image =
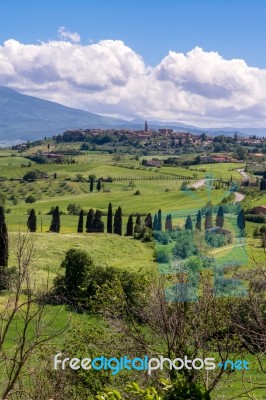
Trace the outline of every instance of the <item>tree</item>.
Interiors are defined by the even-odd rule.
[[[113,233],[113,214],[112,203],[109,203],[107,217],[107,233]]]
[[[158,229],[156,230],[161,231],[162,229],[162,214],[161,209],[159,209],[158,214]]]
[[[237,219],[237,224],[240,231],[240,232],[241,237],[244,233],[245,225],[245,216],[244,211],[242,208],[238,214]]]
[[[93,192],[94,188],[94,178],[92,175],[90,178],[90,192]]]
[[[202,217],[201,210],[199,210],[197,214],[196,223],[196,227],[195,225],[196,229],[197,229],[201,231]]]
[[[93,232],[102,233],[104,232],[104,224],[102,220],[101,221],[102,213],[101,211],[97,209],[94,216],[93,223]]]
[[[148,213],[145,219],[145,226],[148,228],[153,229],[152,222],[152,215],[149,213]]]
[[[192,216],[188,215],[185,223],[185,229],[187,230],[191,230],[191,231],[193,230],[193,226],[191,217]]]
[[[153,224],[153,228],[156,232],[158,229],[158,217],[156,212],[154,217]]]
[[[245,160],[246,158],[246,153],[247,153],[245,148],[243,146],[239,145],[237,145],[235,151],[235,157],[239,160]]]
[[[135,233],[138,234],[141,232],[142,228],[142,223],[140,214],[137,214],[135,224],[134,231],[134,235]]]
[[[262,178],[260,182],[260,191],[262,191],[266,190],[266,179],[264,178]]]
[[[133,218],[132,214],[131,214],[128,219],[126,229],[126,236],[133,236],[133,232],[134,228]]]
[[[93,264],[92,260],[86,251],[82,251],[78,249],[71,249],[67,251],[65,258],[60,266],[65,269],[64,279],[64,283],[66,292],[65,294],[69,302],[74,303],[78,300],[82,293],[87,287],[88,282],[86,278],[88,270]]]
[[[53,211],[52,215],[52,219],[50,227],[50,231],[53,232],[59,233],[60,229],[60,213],[59,208],[60,207],[56,206]]]
[[[83,210],[81,210],[79,216],[77,231],[79,233],[83,233],[84,216]]]
[[[224,225],[224,215],[223,206],[219,206],[217,213],[216,220],[216,226],[223,227]]]
[[[86,224],[86,232],[89,233],[93,232],[93,225],[94,215],[94,211],[91,207],[91,210],[90,208],[87,215]]]
[[[122,236],[122,210],[120,206],[119,206],[115,213],[114,220],[113,232],[118,235]]]
[[[205,217],[205,230],[208,229],[209,229],[213,227],[212,217],[212,213],[211,209],[207,209]]]
[[[4,210],[3,206],[0,206],[0,267],[7,267],[8,263],[8,258],[9,254],[8,247],[8,237],[7,226],[6,226]]]
[[[96,186],[98,193],[101,189],[101,179],[98,179],[97,184],[97,188]]]
[[[35,211],[34,209],[31,209],[29,215],[27,223],[28,228],[30,232],[36,232],[37,228],[37,220],[36,216]]]
[[[165,230],[172,231],[172,218],[171,214],[168,214],[166,217],[165,226]]]
[[[25,198],[25,203],[27,203],[31,204],[35,202],[36,202],[36,198],[33,196],[31,195]]]
[[[113,220],[112,205],[110,202],[108,207],[107,224],[107,233],[108,233],[112,234],[113,222]]]
[[[69,205],[68,203],[67,210],[69,215],[79,215],[80,211],[81,211],[81,207],[75,203],[70,203]]]

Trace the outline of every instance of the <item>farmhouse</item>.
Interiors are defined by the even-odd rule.
[[[227,236],[231,235],[231,232],[230,231],[225,229],[218,226],[214,226],[214,227],[207,229],[206,228],[206,232],[209,232],[215,234],[221,234]]]
[[[153,158],[149,160],[148,159],[146,165],[148,166],[159,167],[163,164],[163,160],[161,160],[157,158]]]

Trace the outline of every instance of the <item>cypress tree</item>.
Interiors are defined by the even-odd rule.
[[[221,206],[220,205],[217,212],[216,221],[216,226],[223,227],[224,225],[224,216],[223,207]]]
[[[79,233],[83,233],[84,215],[83,210],[81,210],[79,214],[79,217],[77,231]]]
[[[136,220],[135,222],[134,233],[140,233],[142,228],[142,223],[140,214],[137,214]]]
[[[101,189],[101,181],[99,178],[97,182],[97,188],[96,186],[98,193]]]
[[[27,222],[27,226],[30,232],[36,232],[37,226],[37,221],[35,211],[34,209],[31,209],[30,212]]]
[[[201,211],[200,209],[197,214],[196,223],[196,227],[195,225],[196,229],[197,229],[201,231],[202,216]]]
[[[94,179],[92,176],[90,179],[90,192],[93,192],[94,188]]]
[[[193,226],[191,217],[192,216],[188,215],[185,223],[185,229],[188,230],[193,230]]]
[[[93,223],[93,232],[102,233],[104,232],[104,224],[102,220],[101,221],[102,213],[101,211],[97,209],[94,216]]]
[[[113,232],[121,236],[122,234],[122,210],[120,206],[119,206],[115,213],[114,220],[114,227]]]
[[[108,207],[107,224],[107,233],[111,233],[112,235],[113,220],[112,205],[110,202]]]
[[[152,222],[152,215],[149,213],[148,213],[145,219],[145,224],[147,228],[153,229]]]
[[[162,214],[161,209],[159,209],[158,214],[158,231],[161,231],[162,229]]]
[[[262,191],[266,190],[266,179],[264,178],[262,178],[260,182],[260,191]]]
[[[212,218],[212,214],[211,209],[210,209],[206,211],[205,220],[205,230],[208,229],[212,228],[213,227]]]
[[[156,212],[155,214],[153,224],[153,228],[156,232],[158,229],[158,217]]]
[[[8,264],[8,258],[9,254],[8,249],[8,235],[7,228],[5,220],[4,210],[3,206],[0,206],[0,266],[2,267],[6,267]]]
[[[127,222],[126,231],[126,236],[133,236],[133,230],[134,226],[133,221],[133,217],[134,216],[130,215]]]
[[[60,213],[59,208],[60,207],[56,206],[53,211],[52,216],[51,224],[50,227],[50,231],[53,232],[59,233],[60,231]]]
[[[93,232],[93,225],[94,215],[94,211],[91,207],[91,210],[90,208],[87,215],[86,224],[86,232],[89,233]]]
[[[173,231],[172,230],[172,219],[171,214],[168,214],[166,217],[165,226],[165,230]]]
[[[243,209],[241,209],[237,217],[237,224],[240,231],[241,235],[243,235],[245,227],[245,217]]]

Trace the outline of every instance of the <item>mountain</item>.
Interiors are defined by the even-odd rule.
[[[117,119],[103,116],[84,111],[66,107],[57,103],[22,94],[12,89],[0,86],[0,145],[11,144],[28,140],[35,140],[61,133],[66,130],[70,129],[89,128],[103,128],[126,125],[127,121]]]
[[[138,119],[134,119],[130,121],[108,117],[64,106],[57,103],[22,94],[12,89],[6,87],[0,86],[0,146],[6,146],[29,140],[36,140],[55,135],[70,129],[101,128],[116,128],[120,129],[124,128],[140,130],[144,128],[144,120]],[[148,121],[149,127],[156,130],[162,127],[174,128],[174,130],[187,131],[196,134],[200,134],[204,132],[211,135],[216,135],[223,134],[231,137],[236,131],[239,135],[246,136],[253,135],[262,136],[266,136],[266,129],[252,128],[202,128],[177,122]]]

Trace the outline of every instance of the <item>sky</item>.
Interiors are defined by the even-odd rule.
[[[266,1],[262,0],[167,0],[161,1],[141,0],[59,0],[55,1],[47,0],[0,0],[0,85],[13,88],[21,92],[89,111],[128,119],[137,118],[183,122],[205,127],[224,126],[266,126]]]

